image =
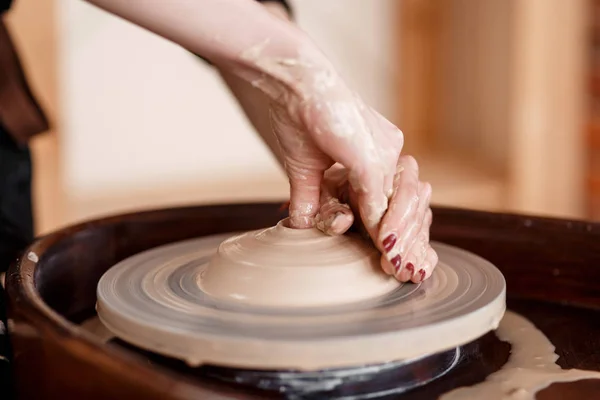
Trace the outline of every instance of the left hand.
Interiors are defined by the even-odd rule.
[[[388,209],[382,219],[379,229],[382,246],[381,266],[386,273],[393,275],[401,282],[420,282],[430,277],[438,261],[438,256],[429,243],[429,233],[432,220],[432,213],[430,208],[431,188],[429,183],[419,181],[418,177],[419,171],[417,162],[413,157],[404,155],[399,157]],[[320,209],[316,218],[317,228],[330,235],[344,234],[355,222],[354,216],[357,211],[357,197],[348,182],[348,171],[337,163],[326,172],[321,188]],[[356,222],[360,224],[360,217]]]

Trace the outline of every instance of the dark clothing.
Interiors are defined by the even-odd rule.
[[[12,1],[13,0],[0,0],[0,14],[5,11],[6,11],[10,8]]]
[[[4,272],[7,268],[9,263],[15,258],[17,252],[33,241],[33,225],[31,195],[31,184],[32,170],[30,152],[27,147],[18,145],[2,126],[0,126],[0,272]]]
[[[29,149],[25,146],[19,146],[0,124],[0,272],[4,272],[21,251],[33,240],[33,229],[31,195],[31,161]],[[4,290],[0,284],[0,398],[10,399],[11,382],[10,375],[10,345],[8,337],[5,333],[7,323]]]
[[[46,119],[29,88],[13,43],[1,18],[0,20],[0,272],[4,272],[21,251],[33,240],[33,223],[31,197],[31,177],[32,170],[30,153],[27,142],[30,137],[46,130],[48,126]],[[0,398],[12,399],[14,395],[12,385],[10,362],[11,356],[10,342],[7,333],[6,299],[2,285],[0,285]],[[0,0],[0,18],[11,5],[13,0]]]

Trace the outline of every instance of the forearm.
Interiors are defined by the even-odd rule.
[[[263,93],[254,87],[249,83],[231,74],[224,71],[220,71],[225,82],[231,91],[235,96],[246,116],[269,149],[276,158],[283,169],[284,163],[280,148],[272,128],[269,112],[271,100]]]
[[[224,70],[220,70],[221,76],[231,91],[235,96],[247,117],[277,160],[283,169],[284,163],[280,147],[273,132],[269,113],[270,105],[270,99],[251,84]],[[287,10],[281,3],[275,2],[265,2],[264,7],[272,14],[287,21],[291,20]]]
[[[311,46],[306,46],[306,37],[292,25],[272,15],[260,4],[251,0],[172,0],[168,1],[150,0],[86,0],[95,5],[164,37],[209,60],[215,65],[244,80],[250,82],[268,77],[285,86],[294,86],[297,76],[284,65],[278,66],[276,62],[270,63],[263,60],[298,59],[300,52],[314,53]],[[319,54],[303,54],[304,57],[319,57]]]

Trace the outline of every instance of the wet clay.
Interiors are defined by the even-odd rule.
[[[221,244],[205,270],[199,277],[198,284],[205,293],[216,299],[256,306],[275,307],[322,307],[363,301],[390,293],[401,285],[397,280],[383,272],[379,263],[380,256],[376,249],[356,235],[329,236],[316,229],[289,229],[285,219],[274,227],[245,233],[229,238]]]
[[[507,342],[511,345],[511,352],[508,362],[498,371],[488,376],[485,381],[475,386],[459,388],[441,396],[438,400],[470,400],[475,399],[498,400],[535,400],[535,394],[539,391],[559,382],[570,382],[587,379],[600,379],[600,372],[574,369],[564,370],[556,363],[558,356],[555,352],[555,348],[546,336],[524,317],[513,312],[507,311],[495,333],[500,340]]]
[[[325,265],[318,259],[330,257],[322,244],[330,240],[318,231],[297,231],[278,233],[276,228],[231,237],[231,234],[210,236],[158,247],[125,259],[107,271],[99,281],[97,293],[97,313],[104,325],[120,339],[143,349],[186,361],[191,367],[203,364],[250,369],[317,371],[321,369],[351,367],[412,359],[453,349],[477,339],[497,327],[505,309],[505,282],[503,276],[492,264],[466,251],[438,243],[431,243],[441,260],[432,276],[422,283],[400,285],[395,282],[391,292],[378,278],[380,271],[373,272],[369,263],[354,264],[335,246],[329,247],[341,260],[339,269]],[[298,259],[313,259],[317,267],[283,258],[272,264],[289,269],[286,285],[293,285],[299,273],[310,277],[302,285],[314,284],[319,289],[314,296],[326,303],[328,294],[342,293],[335,303],[314,306],[302,297],[302,292],[283,293],[286,303],[274,298],[277,288],[270,288],[265,282],[254,284],[267,294],[257,295],[251,279],[247,278],[250,284],[235,281],[235,276],[225,277],[234,280],[221,290],[219,282],[207,283],[207,275],[236,271],[243,275],[245,268],[258,270],[259,277],[262,269],[236,258],[239,250],[256,262],[264,247],[294,247],[289,243],[291,234],[316,235],[297,242],[316,240],[313,246],[300,246],[307,254],[294,253]],[[361,278],[370,282],[367,293],[352,293],[339,286],[350,285],[357,291],[365,290]],[[351,247],[358,260],[370,253]],[[236,291],[254,300],[242,301],[231,295]],[[246,240],[255,247],[243,250]],[[261,275],[267,282],[275,278]],[[312,290],[305,287],[304,297]],[[329,275],[319,273],[323,268]]]

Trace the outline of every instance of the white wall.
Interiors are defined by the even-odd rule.
[[[120,193],[187,182],[204,183],[223,179],[243,182],[256,177],[285,184],[285,180],[268,151],[255,136],[231,97],[212,70],[178,47],[130,24],[107,14],[79,0],[64,0],[59,3],[60,49],[61,135],[66,188],[71,196],[83,197],[109,193]],[[330,56],[341,72],[359,93],[385,115],[394,111],[391,82],[395,75],[389,50],[393,47],[392,29],[394,0],[292,0],[300,24]]]

